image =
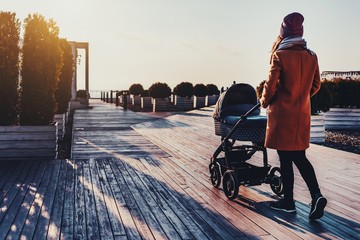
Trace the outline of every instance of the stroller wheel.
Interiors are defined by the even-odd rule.
[[[219,187],[221,182],[221,176],[219,166],[215,164],[211,164],[210,167],[210,178],[211,182],[214,187]]]
[[[283,193],[283,185],[281,175],[281,171],[279,167],[275,167],[273,168],[272,168],[269,174],[270,182],[270,186],[273,192],[279,196],[281,196]]]
[[[228,170],[224,173],[223,180],[223,189],[225,194],[228,199],[232,200],[236,198],[238,194],[239,190],[239,181],[238,183],[236,172],[233,170]]]

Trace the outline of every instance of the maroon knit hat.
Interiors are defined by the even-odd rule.
[[[302,24],[304,20],[304,18],[300,13],[294,12],[295,13],[288,14],[283,20],[280,30],[280,35],[283,39],[284,38],[291,35],[302,36],[303,36],[303,26]]]

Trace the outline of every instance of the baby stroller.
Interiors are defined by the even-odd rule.
[[[232,200],[236,198],[238,194],[240,185],[249,186],[261,185],[263,183],[270,184],[272,191],[277,195],[281,196],[283,192],[283,186],[279,167],[271,167],[268,163],[267,152],[264,145],[267,117],[260,115],[260,111],[256,93],[253,87],[247,84],[234,84],[228,90],[221,94],[216,104],[213,116],[215,125],[215,134],[221,137],[221,143],[212,156],[209,167],[211,183],[214,187],[219,187],[222,179],[224,193],[228,198]],[[263,162],[262,166],[251,164],[247,162],[258,151],[262,152]],[[237,140],[246,144],[235,144]],[[222,157],[218,156],[223,152]]]

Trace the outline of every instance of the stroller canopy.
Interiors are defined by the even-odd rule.
[[[221,94],[216,104],[215,109],[213,113],[213,118],[220,120],[228,116],[239,116],[243,115],[255,105],[256,105],[258,101],[255,89],[249,84],[239,83],[241,84],[234,84],[227,90]],[[260,110],[258,109],[251,115],[260,115]]]

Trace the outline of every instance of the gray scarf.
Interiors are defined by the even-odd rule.
[[[294,46],[300,46],[304,48],[305,49],[307,49],[307,45],[305,40],[300,36],[288,36],[282,40],[277,48],[277,50],[280,50],[290,48]]]

